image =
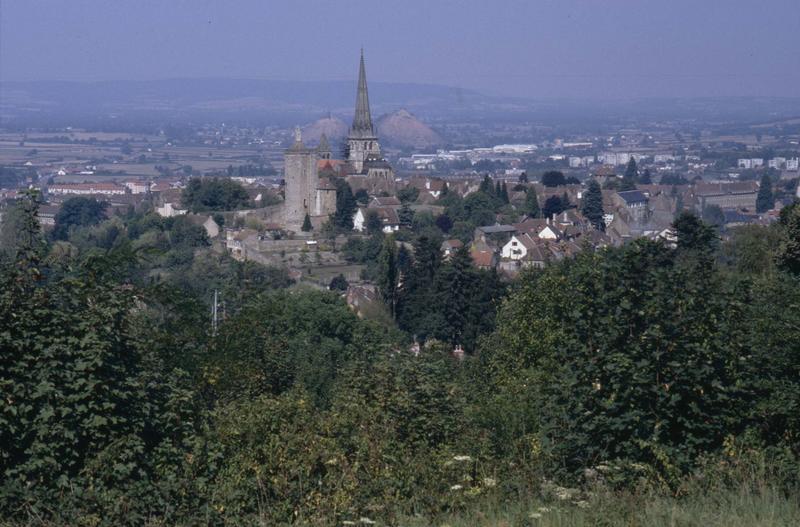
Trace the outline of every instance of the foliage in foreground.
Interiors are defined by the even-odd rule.
[[[647,240],[576,258],[523,277],[502,305],[494,332],[475,335],[478,353],[461,362],[448,355],[450,347],[434,341],[417,355],[407,352],[408,339],[397,330],[357,318],[335,292],[281,291],[281,277],[193,254],[185,269],[206,280],[250,292],[236,297],[216,333],[208,329],[204,287],[177,278],[166,287],[146,283],[128,243],[74,254],[47,245],[38,231],[33,201],[16,220],[24,229],[13,258],[0,268],[0,515],[17,524],[69,525],[337,525],[362,518],[388,525],[496,525],[586,525],[735,524],[742,522],[779,525],[796,523],[800,448],[800,282],[794,245],[799,207],[785,213],[774,233],[774,265],[739,266],[736,255],[722,267],[716,263],[713,231],[693,217],[679,218],[677,250]],[[452,298],[469,298],[471,271],[457,268],[459,259],[438,268]],[[426,255],[417,253],[408,281],[429,279]],[[461,327],[456,313],[445,311],[448,327]]]

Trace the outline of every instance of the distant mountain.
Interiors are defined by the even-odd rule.
[[[320,119],[302,128],[302,136],[304,141],[311,144],[318,143],[323,133],[327,136],[332,146],[338,143],[348,135],[348,125],[341,119],[335,117],[329,116]]]
[[[349,123],[352,118],[356,90],[355,81],[316,81],[310,82],[234,79],[172,79],[168,80],[80,82],[56,81],[0,82],[0,124],[7,126],[81,126],[99,129],[122,128],[140,124],[144,127],[166,123],[226,122],[260,126],[266,125],[291,126],[314,121],[327,114]],[[587,100],[531,99],[490,96],[462,88],[424,84],[371,82],[369,86],[373,115],[389,114],[404,109],[429,124],[440,121],[499,122],[533,122],[555,127],[575,125],[585,130],[587,125],[631,123],[646,120],[680,120],[690,122],[729,122],[748,123],[780,120],[800,116],[800,98],[737,97],[715,98]]]
[[[402,147],[425,148],[443,144],[443,140],[436,132],[404,108],[395,112],[381,116],[377,122],[377,129],[380,139],[393,146]]]
[[[0,117],[4,121],[51,121],[72,122],[77,125],[84,121],[129,121],[229,119],[233,121],[255,121],[289,125],[311,121],[329,113],[348,122],[352,117],[356,88],[355,81],[307,82],[231,79],[175,79],[171,80],[135,81],[73,82],[62,81],[0,82]],[[422,116],[467,115],[479,114],[508,106],[508,100],[490,97],[471,91],[437,85],[388,83],[370,82],[370,97],[373,113],[377,115],[406,108]]]

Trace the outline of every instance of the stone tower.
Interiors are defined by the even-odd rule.
[[[325,133],[322,133],[317,149],[319,154],[320,159],[324,159],[329,160],[332,156],[332,150],[329,142]]]
[[[359,174],[364,170],[364,162],[371,157],[380,159],[380,146],[372,123],[368,95],[363,49],[361,53],[359,74],[354,119],[348,137],[348,160]]]
[[[310,216],[316,215],[317,190],[319,186],[317,167],[317,149],[306,148],[302,141],[300,129],[295,128],[295,140],[292,146],[284,153],[284,168],[285,190],[284,217],[287,227],[293,227],[297,228],[302,225],[306,214]]]

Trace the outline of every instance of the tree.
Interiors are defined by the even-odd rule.
[[[246,189],[240,184],[228,178],[212,177],[191,178],[182,192],[181,201],[186,208],[193,212],[218,211],[233,210],[250,207],[252,203]]]
[[[564,203],[561,197],[554,195],[547,198],[543,207],[542,212],[543,217],[547,218],[551,218],[555,215],[559,214],[564,211],[567,207]]]
[[[508,204],[510,200],[507,185],[505,181],[504,180],[501,187],[500,196],[504,204]]]
[[[687,251],[694,251],[706,253],[710,253],[715,248],[718,238],[713,228],[706,224],[695,214],[689,211],[682,211],[677,217],[671,226],[676,230],[678,248]]]
[[[521,184],[527,184],[528,182],[528,177],[526,172],[522,172],[519,176],[518,181]]]
[[[380,216],[376,210],[372,209],[367,209],[366,212],[365,225],[367,233],[372,236],[378,233],[382,232],[383,227],[383,223]]]
[[[378,257],[378,279],[377,283],[381,296],[391,315],[394,319],[396,309],[399,275],[397,265],[397,250],[393,235],[390,235],[385,237],[381,251]]]
[[[800,202],[796,201],[791,205],[781,210],[779,224],[782,228],[784,240],[779,247],[775,257],[776,265],[785,272],[800,276]]]
[[[336,209],[331,219],[335,227],[341,230],[350,231],[353,229],[353,217],[358,207],[358,205],[350,186],[343,178],[335,178],[336,192]]]
[[[403,203],[403,204],[398,212],[398,218],[402,227],[406,228],[410,228],[412,226],[414,218],[414,212],[409,206],[408,202]]]
[[[445,234],[449,233],[453,226],[453,223],[449,216],[445,213],[443,213],[436,217],[435,223],[438,228]]]
[[[559,171],[547,171],[542,175],[541,182],[545,187],[551,187],[562,186],[566,184],[566,180],[563,173]]]
[[[311,222],[309,214],[306,213],[302,224],[301,229],[304,232],[309,232],[313,230],[313,226]]]
[[[624,174],[624,178],[631,180],[636,181],[638,177],[638,171],[637,164],[635,159],[632,155],[628,163]]]
[[[596,180],[592,179],[590,182],[584,195],[581,212],[591,223],[597,230],[604,231],[605,227],[603,206],[602,191],[599,184]]]
[[[652,184],[652,180],[650,171],[649,169],[645,169],[643,173],[639,179],[639,183],[644,185],[648,185]]]
[[[492,180],[488,174],[486,174],[483,179],[479,187],[479,192],[482,192],[490,196],[494,194],[494,185],[492,184]]]
[[[411,203],[417,200],[420,192],[418,188],[410,185],[409,185],[397,191],[397,197],[401,202],[406,203]]]
[[[707,205],[703,211],[703,220],[711,225],[719,227],[723,226],[725,223],[725,218],[724,213],[721,208],[717,205]]]
[[[359,205],[366,206],[369,202],[369,195],[366,189],[361,188],[356,191],[354,196]]]
[[[764,174],[761,179],[757,196],[756,207],[756,212],[761,213],[765,212],[774,208],[775,201],[772,186],[772,181],[768,174]]]
[[[538,198],[535,187],[532,186],[527,189],[524,211],[527,215],[533,218],[538,218],[541,214],[541,210],[539,205]]]
[[[349,284],[343,274],[340,274],[332,278],[330,283],[328,289],[334,291],[345,291],[349,288]]]
[[[741,390],[736,378],[741,343],[731,338],[740,334],[734,329],[745,320],[741,301],[720,288],[719,283],[693,267],[676,265],[676,253],[658,242],[641,240],[601,253],[583,252],[574,260],[525,276],[499,315],[497,335],[485,341],[500,343],[487,358],[490,369],[497,371],[499,386],[519,401],[528,401],[528,414],[539,424],[538,437],[553,468],[568,477],[600,462],[631,460],[647,463],[668,475],[690,468],[698,455],[718,449],[726,435],[738,428],[731,423],[741,409],[735,401]],[[515,411],[507,419],[532,419]]]
[[[468,321],[467,315],[472,297],[472,289],[475,283],[475,277],[470,254],[467,246],[463,245],[457,250],[443,270],[439,286],[444,296],[442,303],[445,326],[442,333],[451,344],[463,344],[463,339]]]
[[[105,218],[104,214],[107,204],[99,201],[94,198],[80,196],[67,199],[62,205],[60,209],[55,216],[55,226],[52,234],[54,239],[62,240],[67,239],[70,228],[74,226],[81,226],[96,225]]]

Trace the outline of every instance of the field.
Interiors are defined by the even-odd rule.
[[[166,169],[177,172],[189,165],[196,174],[223,171],[229,166],[265,163],[280,169],[282,162],[282,147],[273,143],[261,145],[174,145],[167,142],[163,136],[118,133],[88,132],[71,132],[67,133],[38,133],[27,135],[16,133],[0,133],[0,166],[20,166],[28,163],[42,174],[55,173],[61,168],[81,168],[92,165],[104,179],[149,178],[156,177]],[[72,175],[56,180],[75,182],[89,181],[98,179],[79,175]]]

